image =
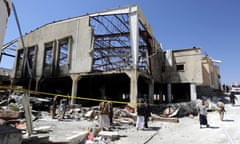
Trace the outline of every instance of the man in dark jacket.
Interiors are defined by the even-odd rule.
[[[144,127],[147,128],[148,128],[148,122],[149,118],[151,115],[151,110],[149,104],[147,100],[145,100],[144,103],[144,112],[145,110],[144,115]]]

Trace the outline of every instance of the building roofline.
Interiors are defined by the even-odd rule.
[[[192,48],[187,48],[175,50],[172,50],[172,52],[177,52],[188,51],[197,50],[201,50],[201,48],[194,47]]]
[[[83,17],[87,16],[91,17],[105,15],[121,14],[125,14],[138,13],[138,18],[145,27],[149,33],[153,36],[153,32],[151,27],[150,25],[145,18],[140,9],[137,5],[133,4],[135,5],[122,6],[115,8],[110,9],[102,11],[89,14],[88,13],[84,15],[73,17],[68,18],[55,21],[53,21],[38,27],[36,29],[29,31],[31,32],[25,33],[27,34],[31,33],[37,30],[46,26],[48,26],[52,24],[57,24],[57,23],[73,21],[78,20]]]

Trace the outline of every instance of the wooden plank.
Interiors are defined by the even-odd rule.
[[[151,114],[152,120],[157,120],[165,122],[171,122],[178,123],[179,121],[179,119],[178,118],[174,118],[162,117],[155,114]]]

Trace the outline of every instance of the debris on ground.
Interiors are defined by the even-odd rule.
[[[127,105],[113,108],[113,124],[110,129],[111,130],[105,131],[101,130],[98,125],[99,106],[85,107],[79,104],[72,104],[66,105],[64,116],[62,121],[58,121],[59,114],[58,105],[56,105],[55,109],[51,109],[49,104],[47,109],[45,104],[49,102],[49,99],[42,98],[40,99],[33,98],[35,104],[35,110],[31,110],[33,121],[36,121],[33,128],[34,136],[25,138],[23,140],[25,143],[37,141],[46,141],[53,143],[75,143],[96,144],[109,144],[114,141],[120,139],[117,129],[122,129],[121,126],[126,125],[126,128],[134,127],[136,122],[137,116],[135,106]],[[0,126],[9,126],[22,132],[20,134],[26,134],[26,121],[24,115],[23,107],[21,103],[21,98],[22,92],[20,96],[16,94],[16,93],[7,99],[3,99],[0,103]],[[182,103],[162,104],[161,107],[156,107],[152,110],[150,120],[155,121],[175,123],[179,123],[179,118],[186,116],[193,117],[199,114],[197,108],[198,104],[198,100],[196,101]],[[89,128],[88,125],[80,128],[76,127],[76,130],[73,130],[67,133],[63,136],[59,136],[57,130],[60,128],[55,129],[56,125],[54,123],[50,125],[43,125],[37,124],[43,120],[48,121],[54,121],[55,123],[59,123],[68,121],[72,123],[79,121],[86,121],[95,124]],[[217,104],[208,99],[209,110],[217,110]],[[39,137],[39,134],[44,135]]]
[[[158,121],[167,122],[171,122],[178,123],[179,121],[179,119],[177,118],[165,117],[159,116],[155,114],[151,114],[152,119],[154,122],[154,120]]]

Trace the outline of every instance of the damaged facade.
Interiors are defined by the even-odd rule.
[[[155,39],[151,28],[138,7],[134,6],[122,7],[101,12],[63,20],[47,24],[29,33],[24,36],[25,50],[19,40],[17,50],[17,54],[13,78],[14,76],[13,85],[23,85],[26,89],[29,79],[31,79],[31,89],[34,90],[80,97],[101,99],[104,95],[116,101],[124,101],[137,102],[137,98],[146,96],[151,103],[154,92],[154,85],[160,85],[160,63],[163,55],[161,46]],[[71,103],[88,103],[90,102],[72,98]]]
[[[220,85],[220,79],[219,68],[215,61],[207,55],[203,56],[200,48],[193,47],[193,48],[184,49],[178,50],[169,50],[165,52],[165,57],[164,64],[162,68],[162,72],[163,94],[163,100],[169,103],[174,102],[178,102],[196,100],[198,97],[212,95],[211,90],[218,90]]]
[[[204,86],[217,89],[219,84],[219,69],[209,57],[202,57],[201,48],[192,48],[180,50],[173,50],[164,51],[156,40],[150,25],[145,19],[138,6],[134,5],[123,7],[63,20],[47,24],[30,32],[24,36],[25,50],[23,47],[20,40],[18,41],[16,61],[12,77],[12,86],[20,85],[28,88],[28,82],[31,81],[31,90],[87,98],[102,99],[105,95],[112,100],[136,103],[138,98],[146,98],[152,103],[160,103],[164,102],[169,103],[174,102],[195,100],[198,95],[198,91],[199,87]],[[70,103],[93,104],[99,103],[97,102],[72,98]]]

